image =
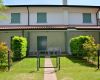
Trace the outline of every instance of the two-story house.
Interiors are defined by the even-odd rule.
[[[0,20],[0,41],[5,41],[10,48],[10,45],[11,37],[17,35],[26,37],[28,40],[28,51],[31,52],[39,50],[45,50],[57,48],[61,48],[63,52],[67,52],[70,53],[70,49],[69,44],[71,38],[76,36],[83,35],[92,35],[95,39],[97,43],[100,43],[100,31],[99,20],[100,6],[95,6],[77,5],[67,5],[66,2],[68,1],[64,0],[62,5],[5,5],[9,7],[5,12],[4,10],[3,14],[8,17],[7,18],[2,20]]]

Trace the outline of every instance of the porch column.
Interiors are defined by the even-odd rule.
[[[28,30],[27,35],[27,52],[26,56],[28,56],[30,48],[30,32]]]
[[[25,33],[23,29],[22,31],[22,35],[24,38],[24,33]]]
[[[100,30],[99,32],[99,45],[100,43]]]
[[[68,44],[67,35],[67,29],[64,33],[65,37],[65,51],[67,54],[67,48]]]

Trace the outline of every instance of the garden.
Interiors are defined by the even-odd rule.
[[[26,56],[27,52],[27,42],[26,38],[17,36],[14,36],[12,39],[11,46],[12,44],[11,51],[4,42],[0,43],[0,80],[43,80],[44,70],[45,69],[41,69],[38,73],[37,71],[37,67],[36,63],[37,65],[36,60],[37,60],[36,57],[31,58],[27,58]],[[41,66],[43,66],[44,62],[44,58],[42,58],[41,61]],[[9,58],[8,56],[9,53]],[[9,68],[10,66],[10,70]]]
[[[99,47],[100,49],[100,45],[95,43],[95,39],[91,36],[77,36],[79,37],[72,38],[70,41],[70,47],[72,54],[71,56],[62,56],[61,59],[61,70],[56,72],[57,78],[57,80],[100,80],[100,69],[99,71],[97,67],[98,63],[98,56],[97,58]],[[55,59],[53,57],[52,60],[53,66],[54,64]]]
[[[61,69],[58,71],[56,71],[57,80],[100,80],[100,70],[97,70],[97,68],[98,56],[97,58],[99,48],[99,44],[97,44],[95,43],[95,39],[91,36],[77,36],[79,37],[72,38],[70,41],[70,47],[72,55],[64,55],[66,54],[60,56],[61,66],[60,65]],[[11,50],[7,47],[7,45],[3,42],[0,43],[0,80],[43,80],[44,78],[44,68],[39,69],[39,71],[37,71],[37,61],[36,57],[26,57],[27,53],[27,39],[23,37],[15,36],[12,38],[11,45],[12,45]],[[55,65],[55,61],[56,61],[54,57],[51,57],[51,58],[53,65],[54,67]],[[41,61],[41,66],[44,66],[44,59],[42,56]],[[10,65],[10,70],[9,68]]]

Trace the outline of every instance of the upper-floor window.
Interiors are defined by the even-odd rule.
[[[39,12],[41,13],[37,13],[37,23],[46,23],[47,21],[47,13],[45,13]]]
[[[11,23],[20,23],[20,13],[11,13]]]
[[[83,13],[83,23],[91,23],[91,13]]]

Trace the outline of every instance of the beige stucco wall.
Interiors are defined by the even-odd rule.
[[[84,8],[68,7],[29,7],[29,13],[30,11],[29,17],[30,15],[29,19],[30,18],[29,24],[32,25],[96,25],[96,13],[98,9],[96,8]],[[10,8],[4,11],[3,14],[4,15],[6,16],[6,19],[2,19],[2,21],[0,18],[0,25],[28,25],[28,14],[27,7],[14,7]],[[39,12],[46,12],[47,14],[47,23],[37,23],[37,13]],[[20,22],[21,20],[20,24],[12,24],[11,21],[11,13],[19,13],[21,14],[21,18]],[[83,20],[82,13],[91,13],[91,17],[92,21],[91,23],[83,23]]]
[[[10,44],[11,40],[10,42],[12,36],[21,36],[22,35],[22,31],[0,31],[0,42],[5,42],[8,46],[10,49]]]
[[[47,49],[60,48],[61,48],[64,53],[65,51],[65,42],[66,44],[66,49],[69,54],[71,54],[70,49],[70,39],[74,37],[76,37],[82,35],[90,35],[91,36],[92,35],[95,39],[97,44],[98,42],[99,44],[99,31],[84,31],[70,30],[66,30],[66,35],[65,34],[65,31],[57,31],[51,30],[53,31],[48,30],[48,31],[45,30],[41,31],[37,31],[33,30],[32,32],[32,30],[28,32],[30,32],[30,40],[29,38],[30,42],[30,48],[29,52],[37,51],[37,36],[47,36]],[[0,42],[6,42],[10,49],[10,43],[11,37],[17,35],[18,36],[22,36],[22,31],[0,31]],[[27,36],[27,31],[25,31],[25,36]],[[65,41],[65,36],[66,36],[66,42]]]
[[[62,31],[31,31],[30,34],[30,52],[38,50],[37,49],[37,36],[47,36],[47,49],[58,48],[62,48],[62,51],[65,51],[65,43],[64,32]]]
[[[70,49],[70,42],[71,38],[76,37],[82,35],[89,36],[93,36],[95,40],[96,43],[99,43],[99,31],[71,31],[73,30],[69,31],[71,30],[67,31],[67,50],[69,54],[71,54]]]

